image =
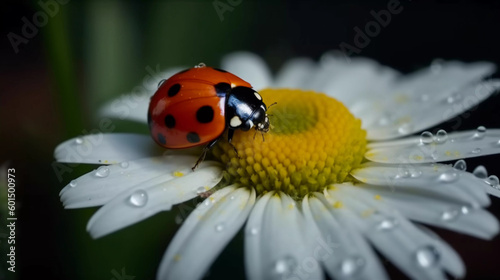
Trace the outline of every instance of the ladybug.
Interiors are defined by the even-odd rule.
[[[194,170],[205,157],[206,153],[219,141],[226,130],[228,131],[228,141],[237,154],[236,149],[231,143],[235,129],[247,131],[252,128],[263,133],[268,132],[270,126],[267,108],[260,95],[249,83],[234,75],[224,70],[205,66],[205,64],[201,63],[193,68],[187,69],[174,75],[167,80],[161,81],[156,92],[151,98],[148,111],[148,123],[152,138],[161,146],[171,149],[180,149],[193,147],[205,144],[202,154],[192,169]]]

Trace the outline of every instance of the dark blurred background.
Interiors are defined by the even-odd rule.
[[[59,181],[51,168],[54,147],[66,139],[80,135],[97,127],[97,110],[104,102],[133,89],[147,74],[146,67],[165,69],[172,66],[197,64],[200,60],[210,65],[218,65],[221,57],[232,51],[245,50],[255,52],[266,60],[275,73],[287,59],[297,56],[306,56],[317,59],[325,52],[337,48],[343,42],[354,46],[355,27],[363,28],[373,17],[370,11],[386,10],[390,1],[263,1],[241,0],[195,1],[93,1],[59,0],[24,1],[8,0],[2,2],[1,17],[2,43],[0,53],[0,162],[2,173],[8,168],[16,168],[18,212],[16,243],[16,274],[0,271],[0,279],[134,279],[154,279],[161,256],[179,225],[175,223],[176,211],[161,213],[145,221],[98,240],[92,240],[85,230],[85,225],[95,209],[63,210],[57,192],[71,180],[96,167],[81,165]],[[474,61],[485,60],[500,64],[500,1],[400,1],[402,12],[392,15],[390,23],[380,31],[358,55],[372,58],[406,73],[427,65],[436,58]],[[467,265],[467,279],[495,279],[499,277],[498,267],[499,237],[489,242],[456,233],[432,228],[456,249]],[[236,279],[244,277],[243,262],[243,238],[240,233],[224,251],[207,274],[206,279]],[[462,119],[459,130],[473,129],[480,125],[500,128],[499,97],[497,93]],[[466,160],[470,172],[479,164],[484,164],[492,174],[500,174],[499,155]],[[147,128],[130,122],[117,122],[117,131],[135,131],[147,133]],[[0,234],[2,252],[0,269],[5,270],[6,227],[1,227]],[[491,212],[500,219],[500,199],[492,198]],[[396,269],[385,262],[393,278],[405,277]],[[457,122],[448,122],[438,126],[448,130]]]

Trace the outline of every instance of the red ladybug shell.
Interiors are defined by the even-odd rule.
[[[148,121],[153,139],[161,146],[172,149],[187,148],[205,144],[220,137],[226,128],[225,115],[225,103],[226,95],[218,90],[217,85],[223,83],[233,88],[239,86],[251,88],[251,85],[238,77],[228,72],[214,68],[202,66],[181,71],[162,83],[151,99],[148,112]]]

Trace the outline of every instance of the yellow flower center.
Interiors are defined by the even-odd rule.
[[[278,190],[286,193],[294,198],[299,199],[311,192],[320,191],[331,183],[339,183],[349,180],[348,175],[351,170],[359,166],[363,158],[366,148],[366,133],[361,127],[361,121],[355,118],[342,103],[323,94],[307,91],[284,89],[267,89],[260,92],[266,104],[278,103],[267,110],[270,116],[271,130],[262,137],[260,133],[236,131],[232,141],[238,152],[238,156],[227,141],[219,141],[211,153],[226,166],[226,179],[233,183],[239,183],[245,186],[254,187],[259,195],[269,191]]]

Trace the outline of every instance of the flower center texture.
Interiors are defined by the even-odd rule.
[[[355,118],[342,103],[328,96],[310,91],[283,89],[267,89],[259,91],[267,105],[275,103],[268,111],[271,124],[271,130],[261,136],[260,132],[247,131],[236,131],[232,143],[238,151],[238,156],[227,141],[219,141],[212,151],[213,156],[224,164],[226,168],[225,177],[230,183],[238,183],[244,186],[254,187],[259,195],[272,190],[285,192],[294,198],[299,199],[311,192],[320,191],[329,184],[350,181],[348,175],[351,170],[359,166],[366,150],[366,133],[361,127],[361,120]]]

